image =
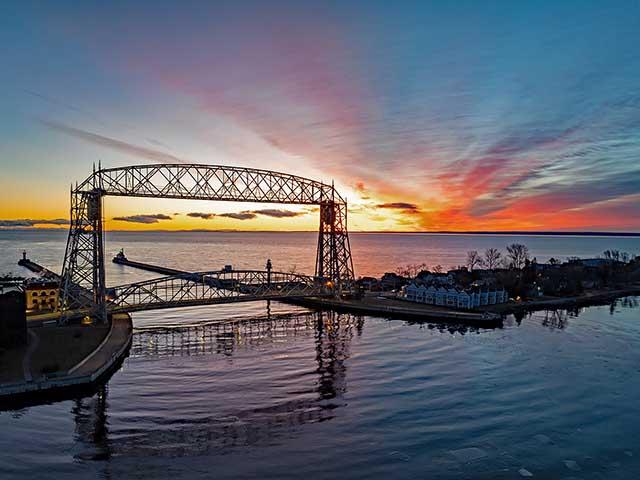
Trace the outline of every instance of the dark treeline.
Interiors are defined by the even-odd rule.
[[[420,282],[435,275],[448,275],[454,284],[463,287],[471,286],[504,287],[512,298],[533,298],[547,296],[569,296],[582,294],[586,290],[592,290],[624,287],[632,283],[640,281],[640,257],[619,250],[609,249],[597,258],[582,259],[577,257],[569,257],[564,261],[554,258],[545,263],[539,263],[535,257],[532,258],[527,246],[520,243],[512,243],[503,251],[496,248],[488,248],[482,252],[472,250],[467,252],[466,263],[446,272],[440,264],[429,268],[428,263],[408,264],[396,269],[395,273],[388,273],[381,279],[380,288],[384,290],[386,285],[395,288],[410,281]]]

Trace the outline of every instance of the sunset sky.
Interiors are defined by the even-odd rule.
[[[587,230],[640,231],[640,2],[568,1],[495,2],[260,1],[156,2],[1,2],[0,7],[0,228],[60,227],[68,217],[70,183],[87,178],[94,162],[110,167],[135,164],[188,162],[265,168],[334,183],[349,202],[350,230],[434,231],[439,230]],[[109,229],[199,229],[316,230],[318,212],[308,207],[259,204],[108,198],[105,204]]]

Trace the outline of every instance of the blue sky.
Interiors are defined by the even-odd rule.
[[[178,160],[268,168],[336,182],[352,204],[351,228],[367,230],[640,230],[640,2],[295,2],[4,2],[0,8],[1,81],[4,87],[0,100],[0,220],[66,217],[69,182],[86,178],[94,161],[110,166]],[[110,202],[111,217],[181,213],[161,223],[163,228],[315,229],[316,220],[312,213],[289,218],[188,218],[188,212],[234,213],[243,205],[128,201]],[[112,219],[111,228],[158,228],[158,224],[124,224]],[[379,208],[394,203],[412,204],[412,209]]]

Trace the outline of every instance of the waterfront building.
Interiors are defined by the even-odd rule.
[[[505,303],[508,299],[507,292],[502,288],[479,288],[463,289],[452,286],[416,285],[416,283],[411,283],[403,288],[401,294],[402,298],[414,302],[463,309],[469,309],[487,305],[491,305]]]
[[[420,273],[415,279],[426,284],[443,285],[445,286],[450,285],[454,285],[455,281],[455,276],[451,273],[434,273],[425,271]]]
[[[374,277],[368,277],[367,276],[360,278],[357,282],[364,290],[371,291],[380,291],[380,283],[378,279]]]
[[[30,311],[54,310],[57,307],[59,295],[59,285],[57,281],[49,279],[38,279],[29,279],[25,281],[25,287],[26,309]]]
[[[400,288],[408,283],[407,279],[395,273],[391,272],[386,272],[382,277],[380,281],[380,287],[384,290],[396,290]]]
[[[590,268],[600,268],[608,266],[622,265],[624,262],[608,258],[578,258],[567,261],[568,264],[575,264]]]

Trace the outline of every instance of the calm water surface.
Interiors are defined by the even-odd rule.
[[[272,303],[206,307],[134,314],[135,335],[130,357],[100,392],[91,397],[0,413],[0,478],[339,478],[518,478],[523,467],[539,478],[627,479],[640,477],[640,338],[640,299],[632,297],[607,305],[571,312],[540,312],[522,319],[508,318],[502,329],[480,330],[347,315],[320,314]],[[106,248],[110,255],[123,246],[130,257],[190,269],[218,268],[225,263],[259,268],[266,253],[277,263],[311,272],[314,235],[256,234],[247,241],[240,234],[182,236],[172,240],[146,234],[111,234]],[[462,263],[465,250],[509,243],[514,239],[465,237],[427,238],[355,235],[352,239],[358,273],[376,273],[413,260],[388,251],[403,243],[416,246],[427,258],[415,260],[446,264]],[[0,232],[0,271],[20,271],[12,265],[22,248],[27,248],[32,258],[59,269],[65,234]],[[638,253],[638,239],[553,239],[521,238],[539,256],[593,255],[609,247]],[[109,283],[126,283],[150,274],[109,265]]]
[[[122,248],[130,259],[182,269],[198,271],[219,269],[228,263],[237,268],[263,269],[268,258],[272,259],[274,269],[312,274],[314,270],[317,241],[317,234],[312,232],[297,233],[233,232],[157,232],[153,233],[109,232],[106,236],[105,254],[108,260]],[[640,255],[640,237],[519,236],[499,235],[375,234],[351,233],[350,237],[356,276],[379,275],[408,263],[426,263],[431,267],[439,264],[448,269],[465,263],[467,251],[473,249],[481,252],[490,246],[504,251],[507,245],[515,242],[526,244],[539,262],[545,262],[552,257],[563,260],[570,256],[593,257],[610,248]],[[31,258],[56,271],[61,269],[67,232],[62,230],[52,231],[0,231],[0,271],[24,272],[14,264],[24,248]],[[113,285],[157,275],[138,271],[109,263],[107,267],[107,282]]]

